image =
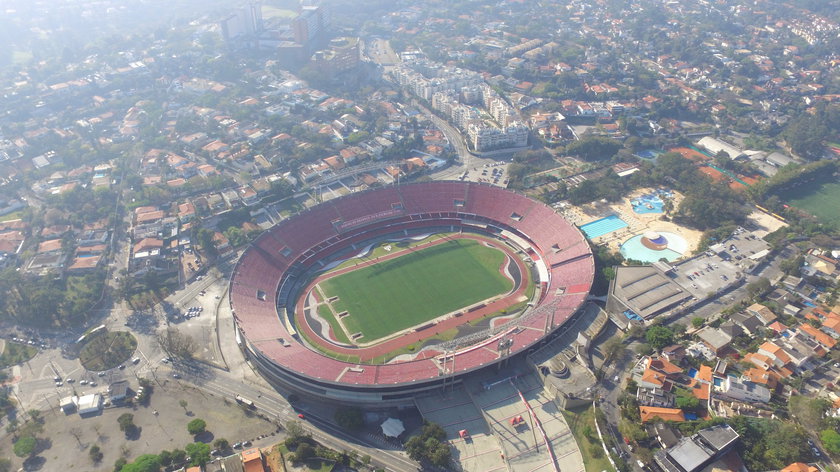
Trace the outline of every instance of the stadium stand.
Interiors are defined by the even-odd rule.
[[[516,193],[485,184],[446,181],[418,183],[376,189],[348,195],[314,207],[289,218],[262,234],[239,260],[230,281],[230,302],[246,353],[269,380],[329,400],[386,406],[410,403],[414,395],[438,387],[442,382],[457,381],[465,374],[500,361],[495,342],[498,336],[507,336],[512,342],[511,355],[528,350],[573,316],[584,301],[594,278],[594,263],[589,245],[579,231],[549,207]],[[456,358],[445,366],[438,359],[421,356],[413,360],[376,365],[362,365],[330,358],[308,347],[284,318],[285,312],[277,307],[293,307],[301,285],[297,280],[307,271],[318,267],[324,258],[363,242],[387,234],[432,228],[456,230],[463,225],[476,229],[483,225],[486,233],[498,236],[506,230],[532,246],[526,249],[536,259],[545,259],[549,268],[537,306],[554,304],[551,310],[536,310],[532,316],[525,315],[511,328],[495,330],[477,343],[447,354]]]

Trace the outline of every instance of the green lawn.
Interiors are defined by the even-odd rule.
[[[24,211],[20,210],[1,216],[0,217],[0,222],[10,221],[13,220],[19,219],[23,216],[23,212]]]
[[[840,182],[828,182],[813,186],[804,185],[784,194],[783,197],[791,206],[807,211],[825,223],[840,226]]]
[[[512,289],[512,283],[498,270],[506,257],[503,252],[472,240],[457,239],[335,277],[319,284],[327,297],[338,296],[337,312],[347,310],[351,314],[341,320],[352,333],[362,332],[364,337],[361,341],[369,342],[413,326]]]
[[[23,363],[29,360],[37,354],[38,350],[32,346],[7,341],[5,344],[5,348],[0,357],[0,368],[4,368],[10,366]]]
[[[79,359],[82,366],[91,371],[102,371],[113,368],[129,360],[137,346],[137,341],[135,337],[127,332],[115,331],[113,332],[102,332],[98,333],[92,337],[88,336],[85,344],[80,351]]]
[[[582,454],[586,472],[593,472],[612,471],[614,470],[609,461],[604,453],[602,445],[597,435],[594,422],[595,420],[593,407],[579,408],[571,410],[564,410],[563,414],[573,434]]]
[[[318,306],[318,315],[325,320],[330,325],[335,336],[337,341],[347,344],[351,344],[349,340],[330,310],[329,306],[325,305]]]

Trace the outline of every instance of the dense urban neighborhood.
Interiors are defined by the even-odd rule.
[[[45,470],[235,472],[416,470],[630,472],[840,471],[840,0],[541,0],[423,0],[51,1],[7,0],[0,18],[0,301],[0,472]]]

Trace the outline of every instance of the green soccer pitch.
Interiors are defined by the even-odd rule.
[[[501,250],[488,247],[477,241],[469,239],[455,239],[427,248],[413,251],[405,255],[324,280],[319,285],[327,298],[340,297],[332,304],[337,314],[346,310],[350,314],[341,320],[351,335],[360,332],[364,335],[359,341],[368,343],[470,305],[507,292],[513,288],[513,282],[501,273],[500,269],[507,256]]]

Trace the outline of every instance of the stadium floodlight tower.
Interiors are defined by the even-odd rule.
[[[445,350],[440,359],[441,367],[441,374],[443,377],[442,392],[445,393],[447,385],[447,379],[451,380],[449,383],[454,391],[455,375],[455,367],[456,351]]]

